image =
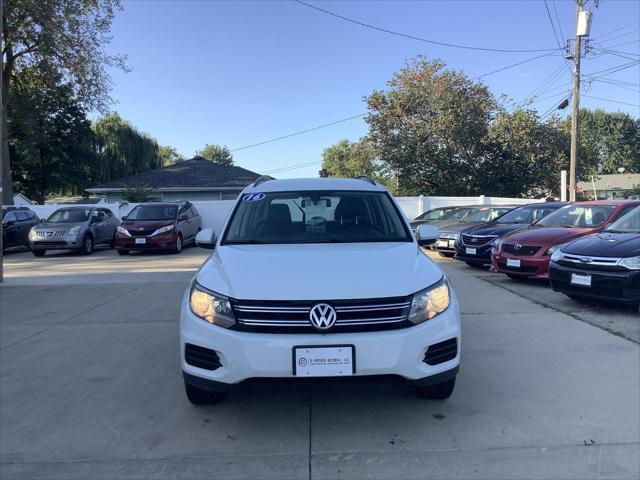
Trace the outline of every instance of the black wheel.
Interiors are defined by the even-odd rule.
[[[200,389],[190,384],[185,381],[185,391],[188,399],[192,404],[197,405],[214,404],[220,402],[223,398],[223,394],[216,392],[212,392],[205,390]]]
[[[522,281],[526,279],[527,277],[516,275],[506,273],[508,274],[506,274],[510,279],[518,281]]]
[[[81,253],[85,255],[89,255],[92,253],[94,245],[94,241],[92,236],[90,235],[85,235],[83,239],[82,244]]]
[[[183,242],[182,235],[179,233],[176,240],[176,244],[173,250],[173,253],[180,254],[183,248]]]
[[[37,257],[42,257],[46,254],[46,250],[32,250],[33,255]]]
[[[443,257],[450,258],[451,258],[455,255],[454,253],[446,252],[438,252],[439,255]]]
[[[127,255],[129,254],[129,250],[125,250],[119,249],[117,251],[119,255]]]
[[[466,261],[465,262],[466,264],[471,267],[475,268],[480,269],[484,267],[484,265],[482,264]]]
[[[456,376],[446,381],[435,385],[420,387],[416,387],[416,390],[419,396],[426,399],[437,399],[441,400],[449,398],[452,394],[455,386],[455,382]]]

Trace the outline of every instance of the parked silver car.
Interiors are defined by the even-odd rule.
[[[100,244],[107,244],[114,249],[115,231],[120,222],[114,214],[108,208],[90,207],[66,207],[57,210],[44,222],[32,228],[29,233],[29,246],[33,254],[38,257],[44,256],[47,250],[76,250],[88,255],[92,252],[95,245]]]

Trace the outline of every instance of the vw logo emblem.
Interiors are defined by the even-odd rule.
[[[517,243],[514,245],[514,249],[516,250],[520,250],[522,247],[522,245]]]
[[[592,258],[588,257],[580,257],[580,259],[579,259],[581,263],[590,263],[592,262]]]
[[[316,328],[320,330],[326,330],[331,328],[335,323],[337,318],[335,309],[330,305],[322,303],[313,306],[310,311],[309,316],[311,324]]]

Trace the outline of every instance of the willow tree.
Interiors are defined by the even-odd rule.
[[[104,111],[110,102],[111,79],[107,72],[108,67],[125,68],[124,57],[107,54],[104,48],[110,41],[109,33],[115,11],[120,5],[120,0],[4,0],[3,32],[2,105],[1,119],[2,137],[2,171],[3,203],[10,204],[13,196],[12,179],[8,141],[7,103],[15,74],[22,69],[46,63],[49,67],[68,80],[73,90],[73,95],[84,107]]]

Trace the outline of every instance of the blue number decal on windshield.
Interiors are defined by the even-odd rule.
[[[265,194],[263,193],[251,193],[243,196],[243,201],[250,202],[263,200],[265,198]]]

